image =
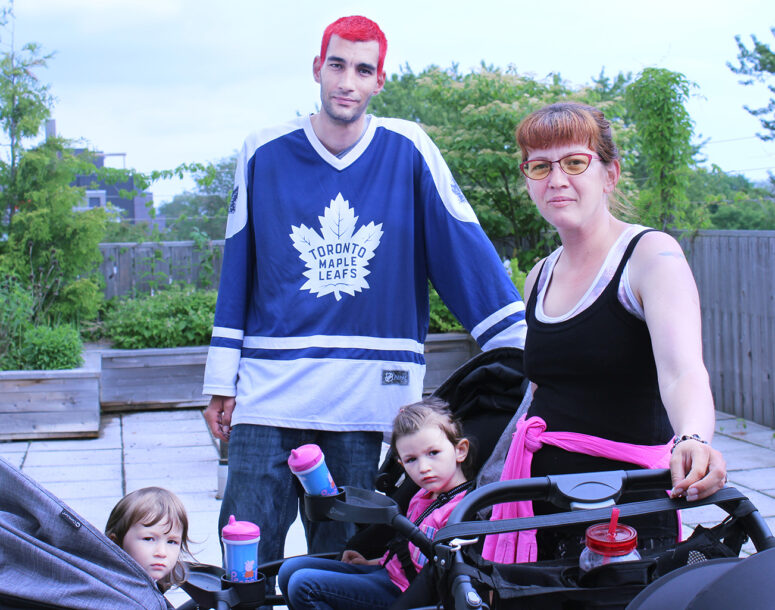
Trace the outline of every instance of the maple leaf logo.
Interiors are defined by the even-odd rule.
[[[305,262],[307,269],[303,274],[308,280],[299,289],[316,293],[318,298],[328,294],[333,294],[337,301],[341,300],[343,292],[352,296],[364,289],[368,289],[369,285],[365,278],[370,272],[367,268],[383,234],[382,223],[376,225],[372,222],[362,226],[355,232],[356,225],[358,218],[346,199],[339,193],[324,210],[324,215],[318,217],[321,228],[320,234],[302,224],[300,227],[292,226],[291,238],[294,246],[300,253],[300,258]]]

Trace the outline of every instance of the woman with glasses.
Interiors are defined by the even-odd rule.
[[[621,169],[609,122],[598,109],[575,103],[556,103],[527,116],[515,132],[523,160],[521,167],[529,194],[541,215],[556,229],[563,244],[530,271],[525,286],[527,330],[524,371],[533,384],[534,396],[525,417],[518,422],[502,478],[637,468],[670,468],[672,475],[671,497],[684,496],[689,500],[707,497],[725,484],[726,466],[721,454],[710,446],[716,416],[702,353],[699,302],[695,282],[679,244],[670,235],[621,220],[625,209],[616,189]],[[488,538],[485,556],[500,561],[527,561],[577,555],[583,547],[583,528],[572,530],[540,530],[537,538],[506,536]],[[665,548],[675,544],[677,525],[675,515],[627,520],[638,530],[641,548]],[[493,519],[518,516],[513,505],[495,509]],[[534,502],[535,514],[557,511],[552,506]],[[641,494],[624,500],[644,499]]]

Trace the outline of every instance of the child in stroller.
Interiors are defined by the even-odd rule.
[[[123,549],[139,564],[143,567],[162,592],[185,581],[186,575],[185,565],[180,555],[191,557],[188,541],[188,519],[184,505],[176,495],[168,490],[158,487],[146,487],[129,493],[117,503],[111,512],[106,525],[105,535]]]
[[[462,436],[462,426],[452,415],[446,403],[436,398],[430,398],[402,408],[394,419],[391,447],[409,477],[422,489],[411,499],[407,515],[428,537],[444,525],[449,514],[471,486],[468,480],[472,474],[468,440]],[[356,550],[345,550],[341,561],[315,557],[295,557],[285,562],[279,572],[279,584],[287,603],[296,610],[320,607],[322,603],[338,608],[387,608],[409,586],[411,573],[420,570],[427,560],[416,546],[409,543],[407,549],[411,564],[402,556],[399,549],[388,551],[383,557],[369,560]]]

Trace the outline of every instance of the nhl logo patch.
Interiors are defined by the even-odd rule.
[[[382,370],[382,385],[398,385],[405,386],[409,384],[409,371],[403,370]]]

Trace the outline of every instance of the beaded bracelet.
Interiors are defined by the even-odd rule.
[[[708,442],[704,440],[697,434],[690,435],[684,435],[680,437],[674,437],[673,441],[673,445],[671,449],[671,454],[673,453],[677,445],[682,442],[689,440],[694,440],[703,444],[708,444]]]

